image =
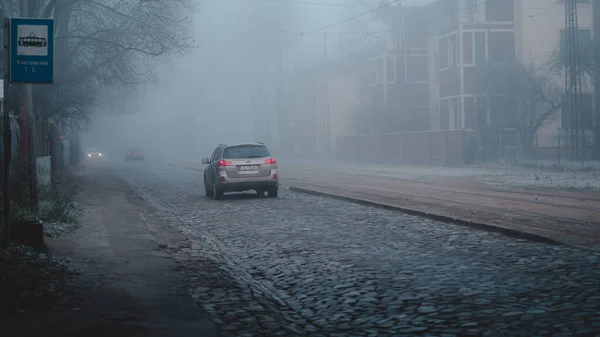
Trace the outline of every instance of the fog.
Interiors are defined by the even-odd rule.
[[[155,79],[114,100],[111,104],[99,106],[82,136],[82,146],[99,148],[111,155],[121,157],[127,147],[143,147],[150,157],[208,156],[214,147],[220,143],[232,143],[252,141],[269,141],[277,137],[275,129],[263,137],[257,131],[256,125],[265,114],[274,113],[276,89],[282,77],[278,71],[280,65],[284,73],[300,63],[318,59],[323,53],[323,33],[327,32],[327,49],[330,53],[345,39],[357,38],[351,34],[339,34],[344,31],[361,32],[385,28],[371,15],[366,15],[324,30],[319,29],[370,10],[382,4],[377,0],[346,0],[316,1],[305,4],[289,1],[221,0],[203,0],[194,16],[195,45],[186,55],[172,56],[168,59],[157,58],[151,61]],[[259,105],[259,96],[264,100]]]

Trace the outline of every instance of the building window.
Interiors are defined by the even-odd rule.
[[[464,34],[463,32],[463,64],[466,65],[470,65],[474,64],[473,57],[473,33],[469,32],[465,32]]]
[[[386,59],[386,65],[385,63],[386,69],[386,82],[389,83],[395,83],[396,81],[396,63],[395,56],[387,56]]]
[[[485,13],[487,22],[514,22],[514,0],[495,0],[485,2]],[[522,1],[524,0],[517,0]]]
[[[439,40],[439,55],[438,60],[439,68],[442,69],[448,68],[448,39],[444,37]]]
[[[476,122],[477,128],[479,129],[484,128],[489,125],[488,116],[489,116],[488,111],[488,105],[489,107],[488,101],[488,97],[483,97],[475,100]]]
[[[424,82],[428,82],[428,60],[427,56],[422,56],[407,56],[406,58],[407,66],[406,64],[407,78],[407,83]]]
[[[440,130],[446,130],[450,129],[449,107],[449,100],[441,100],[440,103]]]
[[[383,59],[382,57],[379,57],[372,59],[370,63],[370,67],[371,71],[370,80],[372,86],[375,86],[383,83],[384,78]]]
[[[477,4],[478,0],[467,0],[466,4],[468,19],[471,23],[475,21],[475,13],[476,15],[478,9],[478,5]]]
[[[591,29],[579,29],[578,32],[580,62],[583,64],[589,64],[592,60],[592,50]],[[560,59],[562,63],[565,63],[567,54],[566,33],[566,29],[560,29]]]
[[[439,57],[437,53],[434,56],[434,66],[435,78],[436,82],[439,81]]]
[[[448,52],[449,60],[448,58],[448,63],[450,67],[454,67],[458,66],[458,52],[457,39],[457,35],[453,35],[449,37],[448,42],[449,51]]]
[[[474,35],[474,50],[475,64],[476,66],[480,66],[485,64],[487,59],[486,56],[486,33],[484,32],[475,32]]]
[[[453,130],[458,128],[457,127],[457,118],[456,103],[456,99],[453,98],[448,100],[449,108],[449,129]]]
[[[473,97],[465,97],[464,100],[465,125],[466,128],[471,129],[476,129],[475,103]]]
[[[377,84],[381,84],[384,83],[385,77],[385,61],[383,57],[381,57],[376,61],[377,63],[377,71],[378,69],[377,76]]]
[[[489,32],[488,39],[488,58],[491,63],[510,63],[514,62],[516,58],[515,43],[515,38],[513,32],[500,31]]]

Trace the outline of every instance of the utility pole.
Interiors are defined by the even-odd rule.
[[[593,10],[593,41],[593,53],[594,57],[593,61],[594,69],[593,73],[594,95],[595,102],[594,103],[595,110],[594,119],[594,135],[595,133],[594,143],[596,159],[600,159],[600,0],[593,0],[592,6]]]
[[[570,154],[573,159],[579,159],[583,161],[585,153],[582,136],[581,115],[582,86],[580,72],[580,52],[578,22],[577,7],[577,0],[565,0],[565,95],[566,101],[564,106],[569,117],[568,129]]]
[[[25,107],[27,116],[30,117],[32,133],[32,140],[29,153],[28,165],[30,178],[29,182],[30,200],[30,206],[35,215],[38,211],[37,188],[37,157],[36,148],[38,137],[37,119],[33,109],[32,84],[21,84],[22,92],[22,101]],[[28,0],[20,0],[20,9],[22,17],[27,18],[28,16]]]
[[[327,71],[325,71],[325,76],[324,81],[325,88],[324,88],[326,103],[326,113],[325,120],[326,124],[327,144],[326,148],[327,153],[331,153],[331,133],[330,116],[331,110],[330,112],[329,89],[329,75]],[[327,62],[328,50],[328,45],[327,34],[326,31],[323,35],[322,46],[322,55],[325,62]]]
[[[10,212],[11,208],[10,195],[10,170],[11,148],[10,142],[11,138],[10,122],[8,101],[10,92],[9,88],[10,86],[9,74],[10,64],[10,47],[9,49],[10,26],[9,19],[4,19],[4,69],[3,73],[4,79],[2,110],[3,114],[3,170],[3,204],[4,208],[3,219],[3,229],[4,233],[3,241],[3,245],[7,247],[11,244],[11,217]]]

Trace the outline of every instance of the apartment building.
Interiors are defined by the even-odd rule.
[[[515,63],[515,20],[513,0],[498,0],[491,2],[483,0],[438,0],[429,6],[434,19],[429,24],[429,64],[432,70],[429,77],[430,108],[431,128],[435,130],[462,129],[475,129],[484,125],[494,126],[499,128],[510,127],[510,121],[502,93],[489,94],[491,74],[499,73],[497,69]]]
[[[435,130],[456,129],[488,129],[497,130],[515,127],[514,109],[506,96],[493,83],[506,67],[516,63],[546,65],[560,54],[565,45],[564,0],[496,0],[491,2],[486,0],[439,0],[428,6],[433,19],[429,22],[429,76],[430,118],[431,128]],[[592,23],[592,10],[590,0],[578,0],[578,19],[580,46],[591,49]],[[554,138],[561,128],[561,117],[548,122],[541,132],[546,136],[541,139]],[[592,90],[589,86],[583,100],[591,116]],[[582,63],[591,61],[591,53],[582,52]],[[547,143],[556,141],[547,139]]]
[[[369,76],[371,108],[379,123],[377,131],[387,133],[392,132],[423,131],[429,129],[429,93],[427,29],[423,29],[423,24],[426,20],[427,14],[427,7],[421,6],[410,7],[406,6],[396,6],[379,15],[390,28],[386,49],[380,54],[370,59],[369,66],[370,72]]]

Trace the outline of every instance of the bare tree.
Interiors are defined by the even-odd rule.
[[[192,46],[193,39],[189,26],[189,16],[194,10],[194,0],[120,0],[106,1],[84,0],[44,0],[37,9],[40,17],[55,17],[56,64],[55,85],[36,87],[36,101],[46,117],[77,119],[85,119],[89,113],[89,108],[101,98],[102,88],[108,86],[131,86],[146,82],[152,78],[151,67],[148,63],[150,58],[170,55],[183,52]]]
[[[515,115],[517,131],[519,135],[522,148],[526,156],[531,155],[535,137],[540,128],[552,121],[557,117],[557,112],[561,109],[563,89],[561,85],[561,77],[552,67],[535,65],[533,62],[529,64],[519,64],[514,67],[513,73],[508,75],[507,91],[509,98],[514,104],[516,111]]]

